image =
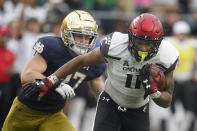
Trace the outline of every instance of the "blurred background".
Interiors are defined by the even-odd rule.
[[[180,54],[180,60],[174,74],[175,84],[175,88],[173,100],[171,107],[164,109],[157,106],[151,100],[150,105],[150,113],[151,131],[197,131],[197,121],[196,117],[197,109],[197,51],[197,0],[0,0],[0,129],[8,112],[14,98],[17,94],[18,90],[20,87],[20,74],[27,61],[33,56],[33,52],[32,48],[37,39],[37,38],[48,35],[53,35],[60,36],[61,23],[64,17],[70,12],[77,9],[82,9],[91,13],[95,18],[99,27],[98,32],[97,47],[102,37],[109,33],[116,31],[120,32],[127,33],[129,25],[134,17],[142,13],[148,12],[153,14],[160,18],[164,28],[164,38],[176,47]],[[77,96],[73,99],[67,102],[64,109],[65,114],[67,114],[71,121],[78,131],[90,131],[94,120],[96,105],[96,100],[88,88],[83,89],[77,89]],[[103,79],[105,79],[105,74],[103,74]]]

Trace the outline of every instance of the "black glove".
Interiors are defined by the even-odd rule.
[[[36,79],[36,81],[31,83],[24,84],[22,87],[23,87],[23,93],[25,97],[31,96],[32,95],[38,92],[39,92],[38,98],[39,102],[41,99],[48,91],[53,85],[52,81],[47,77],[48,78],[40,79]]]
[[[152,99],[157,98],[161,95],[160,91],[158,91],[158,86],[157,86],[159,79],[160,81],[161,76],[159,75],[155,77],[153,77],[150,75],[151,67],[152,69],[152,64],[148,64],[144,65],[140,71],[140,73],[141,81],[145,90],[144,100],[149,94]]]

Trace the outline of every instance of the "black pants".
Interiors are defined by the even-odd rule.
[[[100,97],[99,101],[98,102],[96,116],[94,126],[94,130],[92,131],[149,131],[149,124],[150,126],[149,117],[149,109],[148,105],[146,105],[140,108],[136,109],[128,109],[121,107],[114,102],[109,95],[105,92],[103,92]]]

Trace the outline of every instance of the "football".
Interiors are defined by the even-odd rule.
[[[161,67],[153,64],[151,69],[150,72],[150,76],[155,77],[159,75],[161,76],[161,78],[159,82],[158,83],[158,87],[159,91],[163,91],[165,87],[165,80],[164,69]]]

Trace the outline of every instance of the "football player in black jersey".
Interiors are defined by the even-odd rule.
[[[35,44],[34,48],[35,52],[35,56],[28,62],[23,71],[21,75],[21,79],[23,87],[19,94],[15,99],[8,115],[4,123],[3,127],[3,131],[33,131],[37,130],[42,131],[76,131],[68,119],[64,114],[62,110],[67,99],[71,98],[75,96],[74,89],[85,86],[88,81],[91,88],[95,93],[96,97],[103,90],[104,84],[101,76],[105,69],[105,64],[101,64],[93,66],[87,66],[59,81],[58,83],[55,77],[49,77],[53,80],[49,82],[43,82],[42,79],[54,72],[60,67],[75,57],[79,55],[85,54],[93,49],[95,44],[95,40],[97,35],[97,26],[96,22],[92,16],[87,12],[81,10],[77,10],[68,14],[65,18],[62,23],[61,32],[61,37],[48,36],[39,39]],[[52,86],[52,88],[47,88],[53,83],[57,82],[57,83]],[[28,92],[33,90],[34,93],[29,94]],[[45,84],[49,86],[40,86]]]

